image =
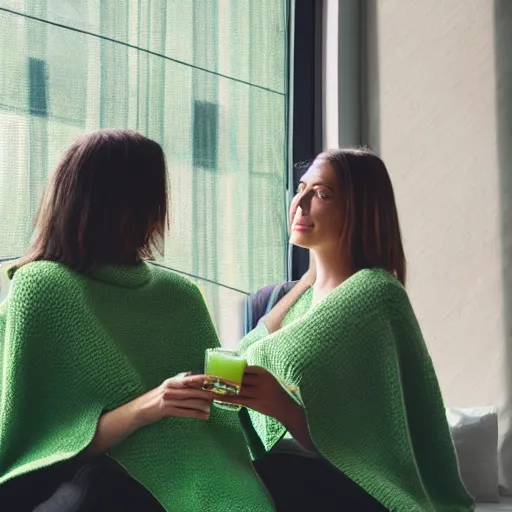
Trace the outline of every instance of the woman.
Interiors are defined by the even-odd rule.
[[[167,270],[145,262],[163,235],[167,224],[167,175],[162,147],[134,131],[108,130],[86,135],[75,142],[64,155],[47,188],[37,220],[37,235],[27,254],[11,269],[12,285],[8,298],[0,306],[0,456],[0,488],[2,507],[11,499],[11,510],[61,511],[95,510],[250,511],[272,511],[270,502],[253,470],[237,415],[211,408],[211,395],[201,390],[202,376],[178,373],[184,370],[197,373],[202,370],[205,349],[219,343],[201,294],[194,284]]]
[[[256,464],[277,505],[277,510],[344,510],[413,512],[426,511],[466,512],[473,509],[472,500],[461,482],[456,458],[434,369],[405,290],[406,266],[393,190],[387,170],[380,158],[365,150],[334,150],[318,155],[303,177],[291,206],[291,243],[311,250],[317,273],[309,272],[242,341],[240,349],[249,362],[239,397],[222,398],[250,407],[250,419],[258,437],[252,436],[252,447],[258,460]]]

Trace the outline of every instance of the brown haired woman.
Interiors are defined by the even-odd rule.
[[[249,407],[250,423],[259,436],[248,434],[261,476],[275,500],[278,510],[325,510],[417,512],[422,511],[465,512],[473,509],[472,500],[461,482],[456,458],[434,369],[405,290],[406,266],[393,190],[386,167],[378,157],[366,150],[335,150],[318,155],[303,177],[291,206],[291,244],[311,249],[317,272],[309,272],[241,342],[241,350],[249,360],[240,396],[228,399]]]
[[[167,226],[167,177],[163,151],[158,144],[132,131],[104,130],[80,138],[65,153],[48,186],[37,221],[37,235],[27,254],[11,270],[12,284],[10,294],[0,307],[0,494],[3,509],[21,512],[27,510],[48,511],[118,510],[229,511],[272,511],[272,506],[251,465],[238,417],[229,412],[210,408],[211,396],[200,389],[203,378],[178,371],[201,372],[206,348],[218,346],[218,340],[201,294],[195,285],[172,272],[145,262]]]

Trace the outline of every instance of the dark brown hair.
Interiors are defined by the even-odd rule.
[[[352,268],[356,271],[366,268],[382,268],[393,274],[404,286],[406,281],[406,265],[396,204],[392,184],[386,166],[378,156],[366,149],[336,149],[322,153],[318,157],[331,165],[337,174],[343,201],[342,209],[344,218],[344,226],[342,236],[342,244],[349,249]]]
[[[78,272],[85,272],[94,266],[103,264],[126,265],[136,264],[141,258],[152,258],[152,249],[158,246],[167,226],[167,174],[164,154],[160,145],[136,132],[127,130],[102,130],[81,137],[65,152],[46,189],[36,221],[36,236],[26,255],[22,258],[17,266],[39,260],[47,260],[59,262]]]

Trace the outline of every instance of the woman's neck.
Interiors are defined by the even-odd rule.
[[[324,298],[333,290],[347,279],[353,274],[349,259],[346,255],[331,252],[312,251],[315,259],[316,277],[313,289],[313,305],[319,302]]]

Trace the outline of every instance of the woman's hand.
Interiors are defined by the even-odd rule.
[[[238,404],[249,408],[278,420],[305,449],[315,452],[315,447],[309,433],[305,411],[288,393],[272,374],[262,367],[254,366],[248,366],[245,371],[240,394],[233,396],[222,396],[222,401]]]
[[[209,418],[213,397],[210,393],[201,389],[205,376],[201,375],[179,374],[174,377],[167,379],[158,387],[135,399],[131,404],[139,428],[156,422],[166,417],[180,417],[195,418],[205,420]]]
[[[158,387],[111,411],[106,412],[100,416],[93,440],[83,453],[84,457],[96,456],[107,451],[113,446],[130,436],[140,428],[157,422],[164,418],[173,416],[180,417],[195,418],[204,420],[208,419],[213,398],[211,394],[201,389],[204,379],[204,375],[179,374],[174,377],[166,380]]]
[[[245,406],[268,416],[275,418],[286,426],[290,414],[298,405],[282,386],[274,376],[264,368],[256,366],[248,366],[245,371],[240,393],[235,396],[222,396],[221,400]]]

